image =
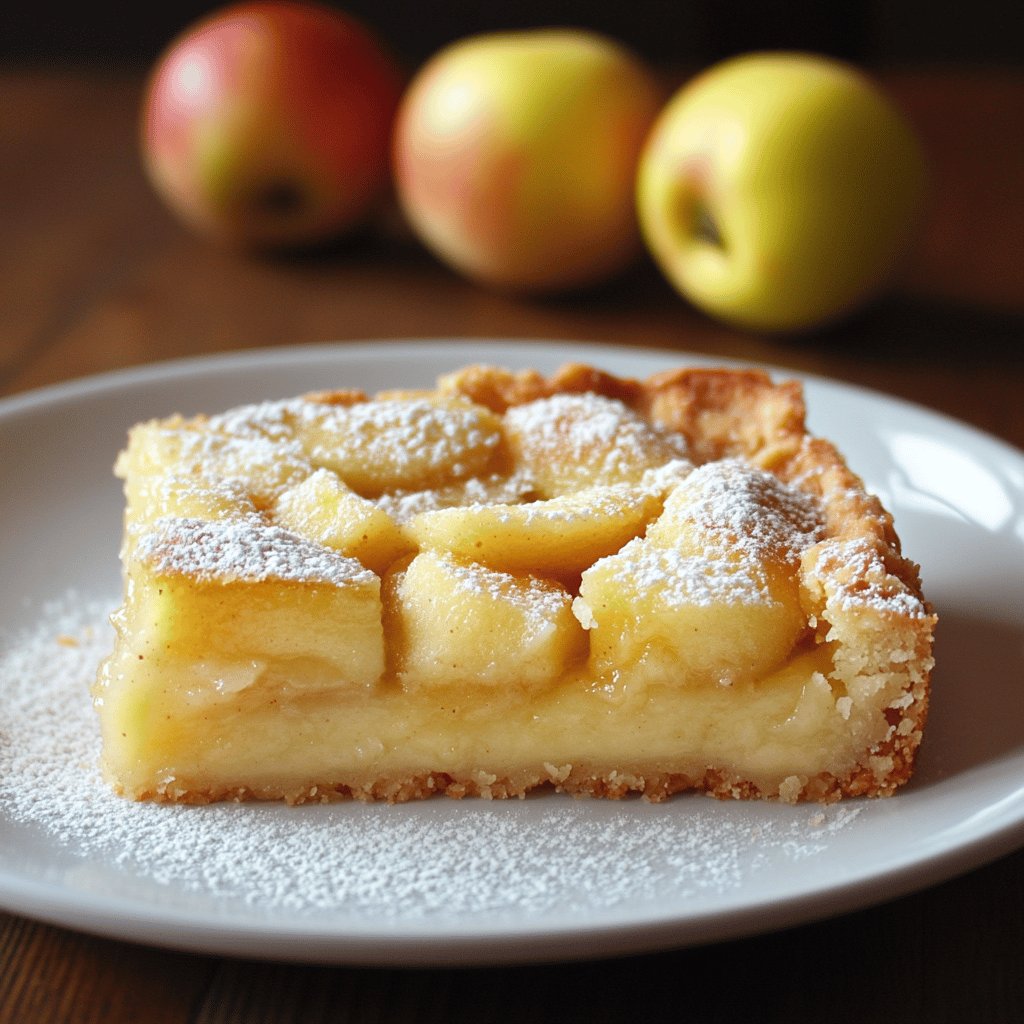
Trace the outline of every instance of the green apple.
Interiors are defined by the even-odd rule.
[[[185,30],[166,50],[149,75],[142,111],[141,146],[147,173],[156,191],[183,219],[203,234],[241,246],[264,247],[303,245],[334,238],[363,222],[390,186],[390,134],[404,79],[390,51],[362,23],[338,10],[312,3],[257,0],[221,8]]]
[[[870,78],[846,64],[810,53],[759,53],[733,58],[709,69],[681,88],[661,113],[641,156],[637,182],[638,215],[646,243],[665,275],[686,298],[712,316],[756,331],[793,331],[813,328],[855,309],[885,285],[912,238],[925,196],[926,167],[921,147],[907,122]]]
[[[634,55],[612,40],[588,31],[567,29],[483,34],[461,40],[437,53],[413,79],[400,107],[395,130],[394,159],[397,193],[411,227],[429,249],[464,275],[490,285],[522,291],[546,291],[591,284],[618,272],[642,251],[634,204],[636,165],[642,145],[665,96],[650,70]]]

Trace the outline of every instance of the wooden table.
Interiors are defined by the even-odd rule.
[[[396,231],[381,231],[316,257],[258,260],[219,251],[196,240],[171,219],[143,182],[134,145],[140,80],[131,75],[13,69],[0,73],[0,395],[90,373],[197,353],[314,341],[399,337],[499,336],[609,341],[756,360],[872,386],[962,418],[1024,449],[1024,76],[1014,72],[951,71],[887,74],[884,80],[918,125],[933,157],[934,198],[924,238],[894,295],[828,333],[796,340],[753,336],[713,324],[685,306],[646,262],[605,289],[586,296],[532,302],[491,294],[456,278]],[[78,934],[0,913],[0,1021],[184,1022],[577,1020],[996,1021],[1024,1020],[1024,853],[1017,853],[936,888],[840,918],[728,944],[597,963],[503,969],[406,971],[271,965],[162,951]]]

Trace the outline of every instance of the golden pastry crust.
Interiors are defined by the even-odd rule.
[[[871,702],[884,713],[887,731],[867,744],[856,764],[841,771],[797,772],[765,789],[747,777],[715,765],[680,773],[671,763],[618,760],[613,767],[585,762],[527,766],[505,775],[493,774],[482,764],[442,772],[424,764],[422,771],[381,777],[351,767],[340,775],[285,785],[199,785],[180,772],[148,784],[123,784],[116,768],[107,767],[113,787],[137,799],[198,803],[227,799],[282,799],[295,803],[350,799],[398,802],[440,794],[492,798],[521,797],[540,785],[579,795],[619,798],[635,792],[654,802],[686,789],[729,799],[762,797],[829,802],[844,796],[888,796],[910,778],[927,716],[934,614],[922,595],[918,566],[903,556],[892,518],[847,465],[831,442],[807,434],[802,390],[796,381],[777,383],[761,371],[689,368],[658,374],[644,381],[617,377],[593,367],[570,363],[548,378],[533,370],[515,372],[488,366],[471,366],[440,378],[436,392],[391,391],[382,397],[395,400],[426,396],[427,400],[467,401],[500,417],[518,407],[559,396],[599,396],[619,402],[661,431],[684,438],[689,459],[698,466],[730,459],[763,470],[813,501],[821,514],[821,529],[799,555],[799,587],[810,639],[833,652],[831,683],[840,709]],[[282,481],[264,470],[251,495],[260,515],[273,508]],[[367,400],[363,392],[338,390],[304,396],[307,402],[325,406],[355,406]],[[168,420],[177,429],[208,430],[210,418]],[[132,472],[123,456],[119,471],[131,480]],[[509,457],[499,450],[495,466]]]

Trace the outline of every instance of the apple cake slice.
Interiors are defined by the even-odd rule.
[[[891,518],[827,441],[807,434],[801,388],[752,371],[681,369],[639,381],[569,364],[551,377],[476,365],[442,377],[432,391],[331,391],[237,408],[219,415],[157,420],[135,426],[115,468],[125,483],[124,602],[114,617],[117,640],[94,685],[106,775],[116,790],[136,799],[201,802],[230,798],[407,800],[436,794],[510,797],[544,785],[572,793],[617,797],[636,791],[655,801],[689,788],[724,797],[830,801],[845,795],[888,795],[910,777],[927,710],[934,616],[923,599],[916,566],[902,556]]]

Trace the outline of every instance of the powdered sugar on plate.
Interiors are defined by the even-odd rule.
[[[398,806],[349,804],[329,805],[225,804],[203,807],[138,804],[113,795],[100,778],[98,728],[87,692],[97,666],[113,639],[105,618],[112,604],[70,595],[41,608],[36,627],[3,638],[0,650],[0,828],[7,832],[31,830],[81,868],[83,880],[96,864],[118,877],[118,891],[181,904],[240,905],[262,915],[323,916],[403,923],[594,912],[664,899],[714,900],[740,894],[768,865],[819,860],[836,836],[860,815],[859,805],[834,808],[746,805],[743,809],[694,796],[680,796],[663,804],[585,800],[550,794],[520,802],[434,801]]]

